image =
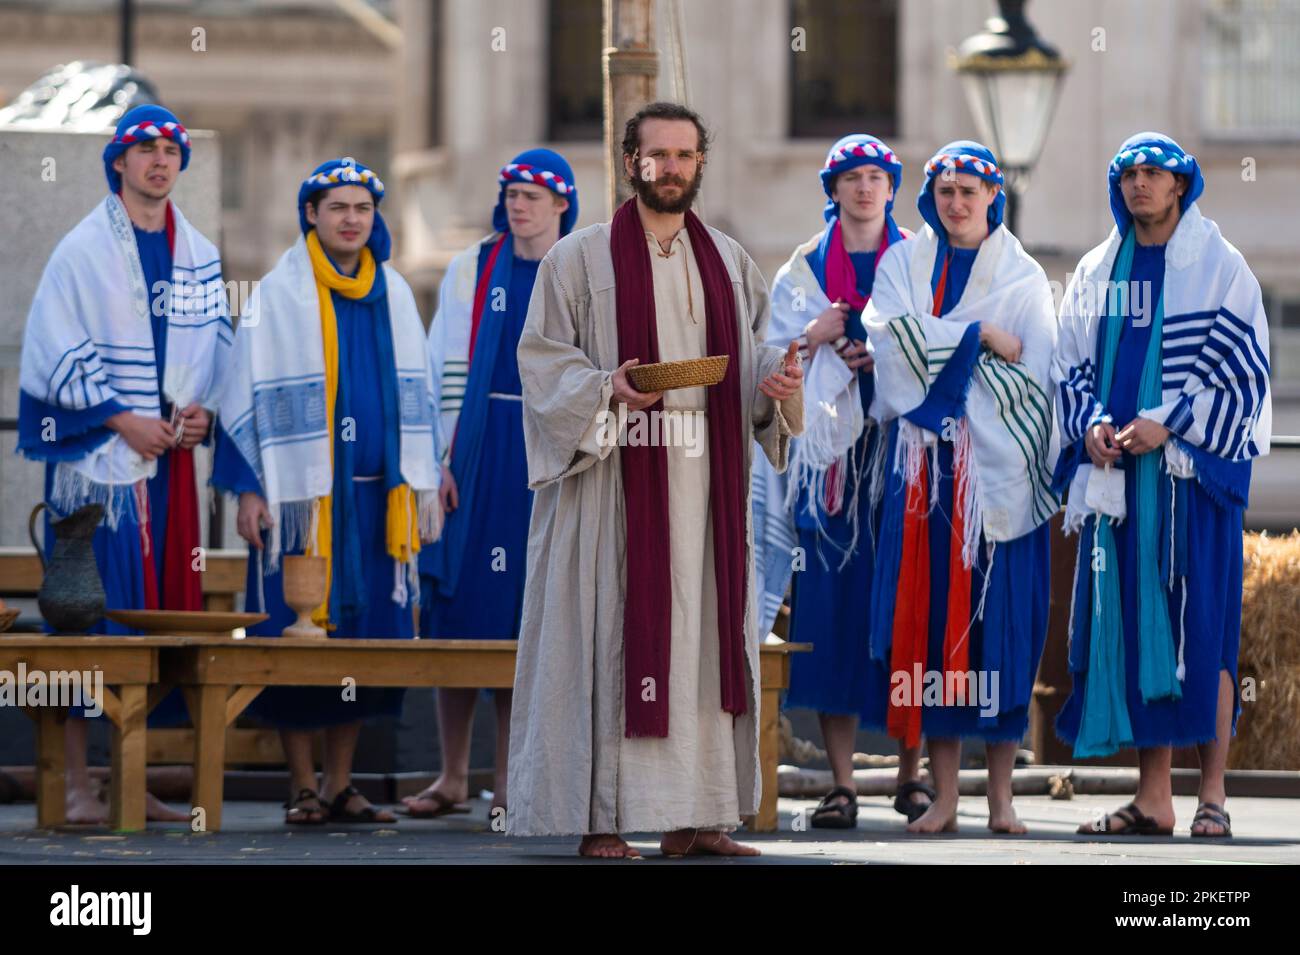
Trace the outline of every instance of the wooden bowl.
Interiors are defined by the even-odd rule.
[[[266,613],[247,613],[203,611],[145,610],[107,610],[104,615],[115,622],[150,635],[185,636],[205,636],[229,634],[269,619]]]

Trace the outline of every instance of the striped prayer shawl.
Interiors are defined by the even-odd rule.
[[[501,233],[491,233],[452,258],[440,285],[437,309],[428,331],[427,342],[428,352],[433,369],[436,402],[439,413],[441,434],[439,446],[443,449],[443,464],[449,464],[452,441],[463,403],[468,379],[470,346],[472,334],[473,312],[480,254],[483,245],[494,243]]]
[[[1192,461],[1205,454],[1235,463],[1268,453],[1272,427],[1268,329],[1260,287],[1240,253],[1220,235],[1219,228],[1192,204],[1183,215],[1168,244],[1163,294],[1162,404],[1139,410],[1140,416],[1159,422],[1174,434],[1163,451],[1169,471],[1184,477],[1201,469]],[[1067,287],[1060,312],[1060,346],[1051,369],[1063,446],[1077,445],[1092,422],[1110,419],[1096,395],[1099,316],[1105,311],[1107,296],[1115,294],[1110,277],[1122,238],[1114,229],[1108,239],[1084,256]],[[1083,493],[1092,465],[1077,447],[1072,455],[1063,455],[1063,469],[1057,473],[1057,488],[1070,486],[1066,530],[1076,530],[1088,515]]]
[[[119,196],[109,195],[58,244],[42,276],[26,322],[19,387],[30,396],[69,411],[84,411],[114,399],[136,414],[156,418],[161,414],[150,309],[153,290],[147,289],[131,222]],[[181,409],[195,402],[211,408],[231,357],[232,333],[218,250],[184,218],[173,202],[175,242],[168,310],[163,395]],[[65,513],[90,500],[105,504],[109,524],[115,526],[121,513],[134,513],[134,484],[155,474],[157,465],[135,453],[118,434],[83,457],[58,463],[51,504]]]
[[[934,317],[930,280],[938,251],[938,237],[928,226],[912,240],[890,248],[880,262],[872,298],[863,317],[875,349],[877,388],[870,415],[882,424],[918,408],[958,346],[970,322],[989,322],[1021,338],[1021,360],[1013,365],[984,349],[976,362],[965,407],[971,443],[973,491],[967,525],[974,540],[982,533],[987,542],[1014,540],[1046,522],[1059,506],[1050,484],[1057,451],[1052,428],[1049,371],[1056,340],[1055,310],[1044,272],[1004,227],[997,227],[981,245],[964,292],[957,306],[941,318]],[[932,447],[938,435],[908,424],[901,432],[895,468],[905,470],[918,453]],[[957,432],[941,436],[954,441]]]

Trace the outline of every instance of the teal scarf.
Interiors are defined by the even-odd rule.
[[[1092,612],[1090,618],[1088,674],[1079,730],[1074,749],[1075,758],[1106,756],[1134,743],[1127,709],[1122,610],[1116,543],[1110,521],[1094,516],[1091,568],[1094,575]],[[1160,451],[1135,456],[1136,512],[1126,518],[1136,521],[1138,537],[1137,581],[1139,686],[1143,702],[1181,698],[1167,599],[1159,568],[1159,526],[1158,487],[1160,475]],[[1108,402],[1123,323],[1129,321],[1128,294],[1136,235],[1130,225],[1121,246],[1111,275],[1119,294],[1107,297],[1114,310],[1107,309],[1098,332],[1100,376],[1098,398],[1104,408]],[[1162,331],[1164,315],[1163,293],[1154,308],[1153,326],[1139,384],[1138,408],[1158,407],[1162,399]]]

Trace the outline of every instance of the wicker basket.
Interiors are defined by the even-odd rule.
[[[729,356],[720,355],[701,358],[639,365],[627,369],[627,375],[634,387],[640,392],[652,392],[715,385],[722,381],[726,373]]]

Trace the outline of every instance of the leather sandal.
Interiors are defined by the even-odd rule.
[[[292,800],[283,804],[283,808],[287,809],[285,823],[291,825],[322,825],[326,822],[327,811],[320,800],[319,793],[313,789],[304,787]],[[315,808],[303,804],[310,800],[315,800],[317,804]]]

